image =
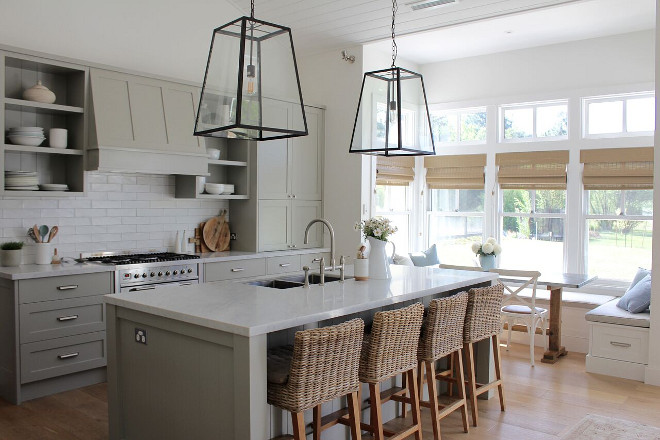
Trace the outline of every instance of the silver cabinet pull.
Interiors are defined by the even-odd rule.
[[[290,263],[282,263],[278,265],[283,268],[288,267],[292,264]]]
[[[244,268],[233,268],[232,267],[231,272],[241,272],[245,270]]]
[[[190,282],[182,282],[184,283],[180,283],[179,286],[183,286],[192,285],[192,283]]]
[[[321,258],[314,258],[312,261],[312,263],[319,263],[321,260]]]
[[[69,321],[77,319],[80,316],[76,315],[72,315],[68,316],[58,317],[57,320],[61,322],[65,321]]]
[[[65,286],[58,286],[57,289],[61,291],[77,289],[78,287],[78,285],[67,285]]]
[[[61,361],[62,360],[73,358],[78,356],[80,354],[77,352],[73,352],[75,353],[71,353],[62,355],[58,355],[58,357]]]
[[[610,341],[610,344],[617,347],[630,348],[631,346],[631,344],[629,343],[625,343],[613,341]]]
[[[140,291],[149,290],[153,290],[157,287],[153,286],[146,286],[144,287],[137,287],[129,289],[129,292]]]

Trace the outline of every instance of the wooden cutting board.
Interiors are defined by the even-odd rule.
[[[210,250],[206,244],[203,238],[203,232],[206,222],[201,222],[199,225],[199,229],[200,233],[199,240],[200,252],[210,252]]]
[[[203,231],[203,240],[207,247],[212,251],[219,251],[218,244],[224,244],[224,238],[222,243],[220,243],[221,237],[226,231],[227,239],[229,238],[228,226],[225,220],[226,210],[222,210],[219,216],[209,219],[204,226]]]
[[[223,251],[229,251],[230,247],[230,231],[228,222],[226,220],[226,211],[223,211],[221,214],[219,223],[221,223],[219,236],[216,247],[216,251],[220,252]]]

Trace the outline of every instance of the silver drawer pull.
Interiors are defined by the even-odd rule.
[[[278,265],[283,268],[288,267],[292,264],[290,263],[283,263]]]
[[[57,289],[61,291],[67,290],[71,290],[79,288],[78,287],[78,285],[67,285],[65,286],[58,286]]]
[[[244,268],[233,268],[232,267],[231,272],[241,272],[245,270]]]
[[[57,320],[61,322],[65,321],[69,321],[77,319],[80,316],[76,315],[69,315],[71,316],[58,317]]]
[[[137,287],[129,289],[129,292],[140,291],[149,290],[153,290],[157,287],[153,286],[146,286],[144,287]]]
[[[314,258],[312,261],[312,263],[319,263],[321,260],[321,258]]]
[[[178,285],[180,286],[185,286],[192,285],[192,283],[190,282],[183,282]]]
[[[629,343],[625,343],[613,341],[610,341],[610,344],[617,347],[630,348],[631,346],[631,344]]]
[[[78,356],[80,354],[77,352],[73,353],[71,353],[62,355],[58,355],[58,357],[61,361],[62,360],[73,358]]]

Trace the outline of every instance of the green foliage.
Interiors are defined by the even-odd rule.
[[[505,213],[517,213],[515,212],[528,213],[531,211],[531,198],[528,190],[517,189],[515,190],[505,190],[503,193],[503,209]],[[514,232],[525,236],[529,236],[529,222],[524,218],[510,216],[512,217],[503,217],[503,229],[507,232]]]
[[[15,241],[11,242],[6,242],[1,245],[0,244],[0,249],[5,250],[19,250],[23,248],[24,243],[21,241]]]

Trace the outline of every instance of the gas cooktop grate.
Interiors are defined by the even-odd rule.
[[[161,252],[159,253],[150,253],[128,254],[92,257],[87,258],[87,261],[94,262],[98,262],[104,264],[120,265],[133,264],[138,264],[173,261],[195,259],[199,259],[200,257],[196,255],[171,253],[172,252]]]

